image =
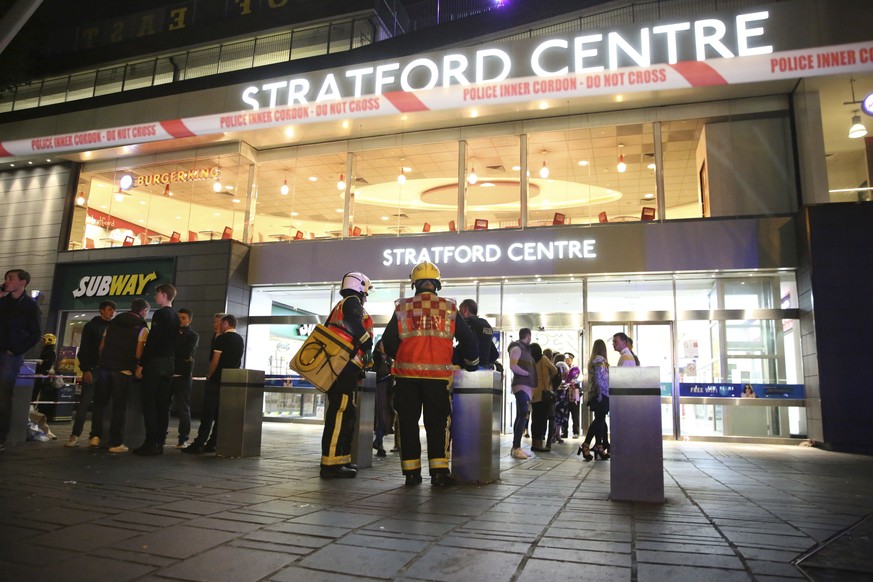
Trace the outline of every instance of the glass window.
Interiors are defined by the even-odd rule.
[[[468,140],[466,148],[465,170],[466,180],[464,187],[466,218],[466,229],[518,228],[520,224],[521,193],[520,178],[520,140],[518,136],[505,135],[486,138]]]
[[[528,221],[530,226],[549,226],[553,224],[585,224],[589,223],[639,221],[643,215],[642,208],[655,206],[656,188],[654,169],[648,166],[654,161],[653,129],[650,123],[573,129],[530,134],[528,142],[528,163],[529,181]]]
[[[830,202],[846,202],[873,201],[873,192],[868,175],[868,147],[865,143],[865,134],[868,141],[873,125],[871,117],[860,111],[860,104],[849,105],[849,97],[859,101],[873,92],[873,74],[854,74],[804,80],[804,86],[819,93],[822,113],[821,119],[826,157],[829,195]],[[851,128],[858,130],[854,137],[849,136]],[[856,126],[855,115],[860,126]]]
[[[319,27],[296,31],[293,32],[291,48],[291,56],[292,60],[327,54],[327,49],[328,37],[330,26],[321,26]]]
[[[685,278],[677,277],[675,283],[676,287],[677,303],[679,309],[684,311],[718,309],[720,308],[719,297],[716,286],[715,275],[705,278]]]
[[[184,159],[150,166],[122,165],[116,166],[114,161],[89,164],[83,168],[76,197],[71,231],[70,248],[94,248],[233,238],[242,240],[245,229],[247,189],[250,162],[236,155]],[[122,188],[124,177],[130,178],[130,187]]]
[[[673,296],[672,281],[668,279],[646,279],[635,277],[622,278],[605,280],[590,280],[588,287],[588,311],[595,313],[603,312],[648,311],[673,311]]]
[[[352,219],[353,235],[393,235],[452,230],[457,216],[458,182],[457,178],[458,142],[442,142],[357,152],[354,156],[354,170],[350,187],[353,195]]]

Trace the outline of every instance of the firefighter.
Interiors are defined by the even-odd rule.
[[[454,485],[455,479],[449,474],[448,451],[448,438],[452,403],[449,384],[453,374],[452,358],[454,338],[458,339],[462,350],[464,369],[475,371],[479,362],[477,340],[472,331],[459,314],[454,300],[437,296],[441,286],[439,269],[432,262],[424,261],[414,267],[410,276],[415,295],[395,301],[395,311],[382,338],[387,356],[394,358],[392,373],[395,378],[395,405],[399,418],[401,450],[401,465],[407,487],[422,483],[421,468],[421,448],[418,421],[423,411],[427,442],[427,453],[432,486]]]
[[[327,393],[328,406],[325,415],[320,472],[321,478],[355,478],[358,469],[351,463],[351,451],[356,419],[355,393],[360,381],[364,377],[363,369],[372,365],[373,321],[364,308],[368,292],[372,287],[369,279],[361,272],[350,272],[343,275],[340,293],[342,298],[331,311],[326,325],[356,347],[356,354],[343,369]]]

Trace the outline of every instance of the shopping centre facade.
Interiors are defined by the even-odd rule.
[[[541,345],[585,359],[592,342],[622,330],[633,337],[642,364],[660,367],[664,438],[798,442],[808,439],[837,450],[873,452],[873,398],[866,389],[870,375],[851,349],[872,323],[870,254],[871,138],[847,136],[855,120],[870,127],[867,96],[873,93],[873,36],[864,28],[868,7],[862,1],[662,2],[635,5],[625,2],[544,2],[536,9],[505,4],[410,34],[391,37],[383,14],[367,10],[279,27],[170,55],[157,53],[45,80],[0,96],[0,184],[6,209],[2,244],[8,267],[29,268],[42,295],[47,328],[58,330],[59,345],[73,350],[82,324],[103,298],[125,303],[167,280],[181,289],[176,305],[195,309],[195,328],[208,337],[213,311],[240,315],[247,341],[246,367],[283,375],[295,347],[338,297],[336,283],[347,270],[362,270],[377,283],[367,305],[379,326],[387,324],[395,299],[410,292],[406,276],[424,258],[440,265],[449,297],[477,299],[502,348],[527,326]],[[303,415],[278,403],[270,415]],[[738,397],[748,383],[758,398]],[[263,12],[287,2],[263,2]]]

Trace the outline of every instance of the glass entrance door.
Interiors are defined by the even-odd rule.
[[[634,340],[634,352],[640,360],[640,366],[657,366],[660,371],[662,406],[662,434],[676,437],[675,425],[674,394],[673,336],[671,323],[625,322],[623,323],[593,323],[589,325],[589,340],[587,344],[589,349],[595,340],[601,339],[607,344],[608,360],[610,366],[616,366],[620,355],[612,347],[611,341],[614,334],[623,332]],[[586,354],[579,360],[585,367],[590,354]]]

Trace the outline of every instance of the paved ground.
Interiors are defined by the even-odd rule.
[[[501,483],[482,486],[404,488],[396,453],[379,460],[353,480],[318,479],[320,426],[265,424],[261,458],[233,459],[185,455],[172,448],[162,456],[145,458],[63,446],[70,425],[53,425],[59,441],[10,446],[0,456],[0,580],[53,582],[138,580],[271,581],[413,580],[466,581],[622,580],[641,581],[804,579],[791,561],[873,513],[873,458],[801,447],[665,442],[666,504],[654,505],[609,502],[609,461],[586,463],[574,454],[578,441],[568,440],[561,450],[524,461],[511,460],[508,440],[503,445]],[[816,579],[872,579],[873,563],[868,521],[852,530],[853,574],[833,572],[841,564],[839,539],[825,549],[830,553],[813,575]]]

